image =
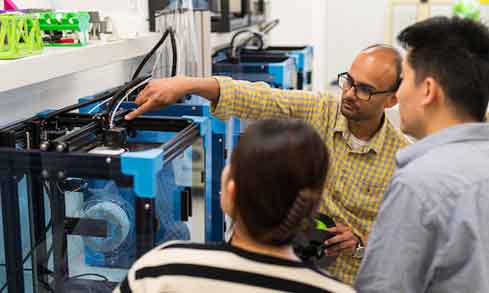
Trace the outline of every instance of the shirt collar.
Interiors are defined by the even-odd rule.
[[[365,146],[360,149],[360,152],[365,153],[371,150],[378,154],[380,153],[384,144],[386,136],[388,119],[387,119],[385,113],[382,119],[382,126],[374,135]],[[348,127],[348,121],[346,117],[339,112],[334,131],[335,133],[338,132],[342,133],[344,139],[348,142],[348,137],[351,133]]]
[[[464,123],[458,125],[443,129],[420,140],[416,143],[401,150],[396,154],[396,161],[398,168],[402,168],[411,162],[422,156],[432,149],[444,145],[460,142],[489,140],[489,124],[485,123]]]

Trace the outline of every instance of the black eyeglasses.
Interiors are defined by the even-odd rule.
[[[373,95],[378,95],[396,92],[400,85],[403,79],[399,79],[393,87],[387,90],[383,91],[376,91],[370,86],[363,84],[357,84],[349,74],[348,72],[345,72],[338,74],[338,83],[339,87],[343,90],[349,90],[355,87],[355,94],[358,98],[362,100],[369,101]]]

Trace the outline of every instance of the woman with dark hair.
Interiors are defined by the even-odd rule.
[[[230,165],[223,170],[221,181],[221,205],[224,212],[233,219],[233,234],[230,242],[217,245],[196,244],[177,242],[168,243],[154,249],[137,261],[130,270],[128,276],[115,291],[122,292],[354,292],[349,287],[329,278],[323,273],[314,267],[301,261],[294,253],[292,242],[299,230],[309,224],[316,212],[320,201],[328,167],[328,153],[320,137],[313,128],[300,121],[286,120],[265,120],[256,123],[249,127],[240,140],[232,156]]]

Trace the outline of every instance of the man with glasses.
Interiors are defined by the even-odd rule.
[[[212,113],[223,120],[232,116],[252,120],[275,118],[291,118],[300,119],[312,125],[321,135],[331,154],[330,171],[327,179],[320,211],[333,218],[338,225],[330,230],[337,235],[328,241],[326,255],[337,256],[336,260],[325,269],[342,281],[352,285],[357,273],[370,230],[377,213],[381,198],[395,168],[394,155],[401,148],[407,145],[407,141],[393,126],[385,116],[384,110],[397,104],[395,93],[400,83],[402,57],[395,49],[382,45],[374,45],[362,51],[355,59],[349,71],[338,76],[338,81],[342,91],[341,100],[329,94],[317,94],[312,92],[274,89],[264,83],[254,83],[233,80],[225,77],[205,78],[178,77],[151,81],[137,98],[138,109],[128,115],[125,119],[131,119],[145,112],[160,108],[173,103],[186,94],[194,94],[207,98],[212,104]]]

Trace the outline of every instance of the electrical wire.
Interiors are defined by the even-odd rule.
[[[162,45],[169,35],[171,40],[172,56],[172,69],[171,76],[176,76],[177,72],[177,61],[178,63],[177,49],[175,33],[172,27],[169,27],[165,32],[160,40],[144,58],[136,70],[131,81],[135,81],[138,77],[141,71],[147,62]],[[109,127],[113,129],[113,123],[115,116],[115,114],[122,103],[123,100],[127,98],[134,89],[137,88],[147,80],[146,79],[141,83],[129,90],[129,92],[124,95],[121,93],[116,94],[113,99],[110,100],[110,104],[108,108],[109,123]]]
[[[105,276],[100,274],[94,273],[85,273],[77,275],[76,275],[69,278],[70,279],[76,279],[78,278],[90,276],[97,277],[101,278],[103,281],[108,282],[109,282],[109,279]]]
[[[149,77],[134,87],[130,89],[126,95],[120,100],[123,101],[128,98],[128,97],[134,90],[138,88],[142,85],[148,81],[149,81],[150,77]],[[90,114],[92,113],[99,108],[108,103],[112,100],[110,99],[107,100],[97,105],[91,109],[90,109],[88,113]],[[119,107],[121,103],[116,104],[119,105],[115,107],[114,113],[117,112],[117,111]]]
[[[98,104],[88,111],[88,114],[91,114],[92,113],[97,109],[111,101],[111,99],[108,99],[103,102]]]
[[[172,71],[171,75],[176,77],[177,59],[177,51],[176,44],[175,33],[172,27],[168,27],[165,31],[162,37],[158,42],[144,58],[137,68],[132,78],[133,81],[137,78],[144,67],[149,60],[164,43],[168,36],[170,36],[171,40],[172,53],[173,57]]]
[[[142,70],[148,61],[154,54],[163,44],[168,36],[170,32],[170,28],[164,32],[164,33],[162,37],[157,43],[151,50],[143,59],[142,61],[137,68],[132,78],[132,80],[135,80]]]
[[[231,51],[231,52],[229,57],[231,61],[235,61],[233,62],[239,61],[238,52],[241,48],[245,46],[251,41],[254,39],[256,39],[260,41],[260,45],[258,50],[262,50],[264,46],[264,42],[263,37],[264,36],[259,33],[248,30],[242,30],[233,35],[230,45]],[[236,40],[239,35],[246,34],[244,33],[248,33],[253,35],[253,36],[247,39],[241,44],[239,45],[235,45]]]
[[[260,32],[267,34],[279,24],[280,24],[280,19],[274,19],[264,25],[260,28]]]
[[[170,29],[170,37],[172,52],[172,69],[171,76],[173,77],[177,75],[177,71],[178,55],[177,49],[176,38],[175,33],[173,29]]]
[[[82,274],[76,275],[68,278],[68,280],[77,279],[84,277],[88,277],[92,276],[93,277],[97,277],[101,279],[105,287],[109,289],[111,291],[114,289],[110,287],[108,283],[110,282],[110,281],[107,276],[95,273],[84,273]]]
[[[147,79],[151,77],[150,73],[145,75],[138,77],[134,80],[132,80],[120,87],[118,91],[114,94],[112,99],[110,100],[109,104],[103,114],[105,117],[106,115],[107,122],[115,106],[119,101],[121,99],[125,96],[126,92],[136,85],[142,81]]]
[[[127,92],[120,100],[116,105],[114,108],[114,109],[111,114],[109,122],[109,127],[112,128],[114,127],[114,121],[115,115],[122,104],[129,96],[132,93],[136,90],[143,85],[147,84],[149,82],[150,78],[147,78],[129,90]]]

